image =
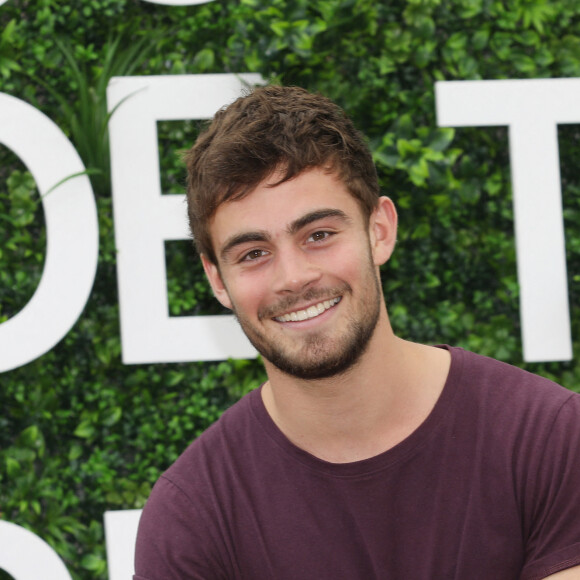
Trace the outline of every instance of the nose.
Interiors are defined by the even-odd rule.
[[[288,248],[283,251],[279,251],[275,259],[275,266],[273,275],[274,279],[273,290],[278,293],[299,293],[318,281],[321,277],[321,269],[309,259],[304,252],[297,248]]]

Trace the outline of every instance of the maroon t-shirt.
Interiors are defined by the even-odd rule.
[[[580,396],[549,381],[500,362],[453,348],[450,373],[437,405],[422,425],[399,445],[373,458],[348,464],[333,464],[319,459],[291,444],[269,418],[258,389],[246,396],[191,445],[157,483],[143,511],[137,542],[135,580],[236,579],[259,580],[448,580],[536,580],[580,563]]]

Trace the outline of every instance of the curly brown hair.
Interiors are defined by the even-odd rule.
[[[198,252],[217,264],[209,230],[209,222],[222,203],[241,199],[253,191],[258,185],[275,172],[280,172],[282,177],[273,186],[290,180],[306,170],[321,167],[339,178],[358,202],[367,220],[377,204],[380,193],[376,171],[370,151],[362,134],[357,130],[341,108],[325,97],[297,87],[266,86],[256,88],[218,112],[185,157],[187,168],[187,196],[190,227]]]

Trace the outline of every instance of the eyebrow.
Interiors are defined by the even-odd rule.
[[[346,223],[352,221],[343,211],[332,208],[317,210],[310,212],[290,223],[286,231],[292,236],[308,225],[322,219],[331,218],[337,218]],[[227,260],[227,255],[237,246],[250,242],[261,242],[270,241],[271,237],[269,233],[263,230],[256,230],[258,231],[243,232],[232,236],[227,239],[220,252],[220,255],[223,260]]]
[[[352,221],[343,211],[332,208],[326,209],[316,210],[307,214],[299,218],[290,224],[287,230],[289,234],[294,234],[306,226],[321,219],[330,218],[337,218],[345,223]]]

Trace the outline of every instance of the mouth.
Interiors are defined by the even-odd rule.
[[[280,316],[274,317],[274,320],[281,322],[293,322],[302,321],[314,318],[320,315],[340,302],[341,298],[340,296],[332,299],[323,301],[311,306],[306,309],[294,311]]]

